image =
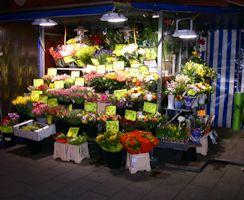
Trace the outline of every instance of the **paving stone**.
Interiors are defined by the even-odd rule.
[[[220,181],[224,183],[236,185],[244,185],[244,172],[240,166],[228,165],[225,174],[221,177]]]
[[[243,186],[239,193],[237,197],[237,200],[243,200],[244,198],[244,186]]]
[[[106,184],[106,182],[104,183],[99,185],[95,188],[92,188],[90,192],[93,192],[106,197],[110,197],[114,195],[120,191],[124,189],[123,188],[115,186],[116,187],[110,187],[110,186]]]
[[[154,189],[148,193],[147,193],[143,196],[141,200],[147,200],[158,199],[162,199],[169,200],[174,199],[174,198],[176,195],[177,194],[175,190],[171,190],[163,188],[156,188]]]
[[[133,189],[127,188],[126,192],[125,190],[123,190],[119,192],[118,192],[110,198],[109,199],[123,200],[127,199],[125,200],[139,200],[143,198],[144,196],[144,194],[140,192],[139,193],[132,190]]]
[[[76,198],[77,200],[81,199],[79,200],[105,200],[109,198],[106,197],[92,192],[87,192],[82,195]]]

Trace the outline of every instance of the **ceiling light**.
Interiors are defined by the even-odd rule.
[[[173,35],[173,37],[178,37],[182,39],[192,39],[197,37],[198,35],[192,30],[193,28],[193,20],[190,18],[184,18],[176,20],[176,29]],[[190,29],[179,29],[179,22],[184,20],[190,20]]]
[[[159,18],[159,14],[154,14],[153,13],[152,18],[156,19],[154,18]]]
[[[32,24],[32,25],[47,26],[53,26],[57,25],[57,22],[54,21],[50,19],[35,19],[33,23]]]
[[[101,21],[105,21],[114,23],[119,22],[123,22],[128,20],[129,19],[122,14],[114,12],[110,12],[108,13],[103,14],[103,15],[100,19]]]

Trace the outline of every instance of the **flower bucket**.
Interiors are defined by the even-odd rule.
[[[36,120],[38,123],[47,124],[47,118],[45,117],[37,117]]]
[[[112,169],[121,168],[122,166],[122,159],[123,151],[115,152],[109,152],[102,149],[101,150],[101,159],[106,162],[107,166]]]
[[[206,100],[206,96],[207,98],[206,94],[202,94],[198,99],[198,104],[200,105],[204,105]]]
[[[175,96],[170,94],[169,96],[168,94],[168,104],[167,108],[170,109],[174,109],[174,106]]]
[[[175,101],[174,105],[175,109],[181,109],[183,106],[184,105],[184,101],[183,100],[179,100],[175,99]]]
[[[184,99],[185,104],[185,108],[187,109],[191,109],[193,106],[196,99],[196,97],[186,96]]]
[[[200,129],[193,129],[191,133],[190,139],[193,144],[199,144],[200,142],[201,136],[202,138],[202,133]]]

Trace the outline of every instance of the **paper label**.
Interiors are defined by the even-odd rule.
[[[113,64],[106,64],[106,70],[109,71],[113,71]]]
[[[48,115],[47,118],[47,122],[49,125],[52,124],[52,115]]]
[[[78,133],[80,128],[78,127],[70,127],[67,134],[67,137],[76,137]]]
[[[97,110],[97,104],[94,102],[89,102],[85,101],[84,106],[84,110],[87,112],[96,112]]]
[[[60,89],[64,88],[64,81],[62,80],[57,80],[59,81],[54,81],[54,88],[56,89]]]
[[[139,63],[132,63],[131,66],[131,68],[140,68],[138,67],[142,65]]]
[[[70,63],[75,61],[75,59],[71,56],[66,56],[64,57],[63,58],[65,63]]]
[[[87,73],[89,73],[93,71],[97,71],[97,67],[93,65],[87,65],[86,70]]]
[[[80,76],[80,71],[71,71],[71,78],[81,77]]]
[[[139,70],[140,75],[149,75],[149,73],[150,75],[149,70],[147,66],[141,66],[140,65]]]
[[[150,68],[157,67],[157,63],[156,60],[146,60],[145,59],[144,64]]]
[[[105,111],[106,115],[116,115],[116,106],[109,105],[111,106],[106,106]]]
[[[52,99],[48,99],[47,102],[48,106],[50,107],[54,107],[58,106],[58,99],[56,98],[50,98]]]
[[[116,71],[123,70],[125,65],[124,61],[116,61],[114,62],[113,63],[113,69]]]
[[[57,69],[55,68],[48,68],[48,72],[47,75],[54,76],[58,75],[57,74]]]
[[[119,121],[106,121],[106,131],[109,131],[118,133],[119,131]]]
[[[12,126],[1,126],[1,132],[4,133],[12,133],[13,131],[13,130]]]
[[[31,100],[34,101],[38,101],[39,100],[39,96],[44,92],[38,90],[34,90],[32,91],[31,92]]]
[[[157,104],[156,103],[144,102],[143,109],[143,111],[154,114],[157,112]]]
[[[33,79],[33,85],[34,87],[38,87],[44,84],[44,80],[42,79]]]
[[[39,100],[38,101],[43,104],[47,104],[48,96],[44,95],[40,95],[39,98]]]
[[[81,77],[76,77],[75,80],[75,85],[85,86],[84,85],[85,79]]]
[[[97,67],[97,73],[99,73],[104,74],[105,72],[105,65],[100,65],[98,66]]]
[[[114,94],[118,100],[122,98],[127,92],[127,89],[122,89],[120,90],[114,90]]]
[[[136,121],[137,114],[136,111],[126,109],[125,112],[125,119],[128,120],[132,121]]]
[[[68,104],[68,108],[67,106],[68,111],[72,111],[73,109],[73,105],[71,103],[69,106]]]
[[[99,61],[98,60],[98,59],[91,58],[92,64],[96,66],[100,65]]]
[[[134,77],[138,77],[139,75],[139,69],[137,68],[132,67],[134,68],[130,68],[130,76]]]

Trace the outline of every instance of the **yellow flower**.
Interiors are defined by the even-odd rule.
[[[197,51],[193,51],[192,54],[194,56],[195,56],[199,53]]]
[[[15,105],[22,104],[26,104],[28,100],[29,102],[31,99],[31,97],[29,96],[19,96],[14,100],[13,99],[12,104]]]
[[[111,135],[109,138],[110,141],[112,141],[116,140],[117,136],[117,134],[113,134],[115,135]]]

